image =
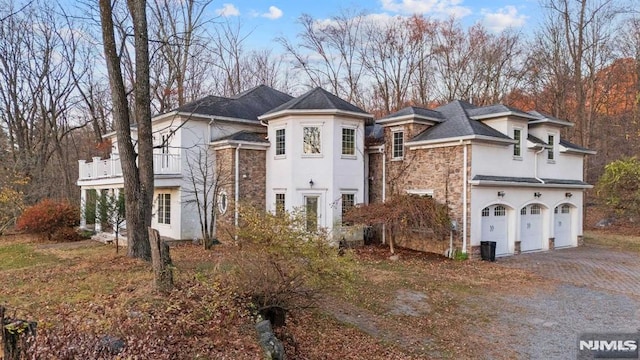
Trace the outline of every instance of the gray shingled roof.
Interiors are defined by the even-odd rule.
[[[442,114],[437,111],[424,108],[420,107],[410,106],[402,109],[394,113],[388,115],[380,119],[380,120],[406,116],[409,115],[415,115],[419,117],[425,117],[433,119],[440,122],[445,120]]]
[[[482,117],[487,115],[496,114],[511,113],[517,116],[528,118],[537,117],[529,113],[523,111],[519,109],[501,104],[498,104],[489,106],[479,107],[467,110],[470,117]]]
[[[536,178],[530,177],[513,177],[499,176],[479,175],[475,175],[472,180],[477,181],[484,181],[507,182],[525,183],[534,184],[542,184]],[[564,179],[558,179],[542,178],[545,184],[556,185],[570,185],[589,186],[589,184],[585,182],[580,180]]]
[[[559,144],[570,149],[575,150],[582,152],[593,152],[593,150],[588,149],[572,143],[566,140],[562,139],[560,139]]]
[[[266,134],[262,133],[257,133],[243,130],[221,138],[214,140],[214,142],[229,140],[232,141],[255,142],[266,143],[270,142],[265,138]]]
[[[511,140],[511,138],[479,121],[470,119],[468,115],[468,111],[478,108],[466,102],[457,100],[434,109],[442,115],[446,120],[427,129],[410,140],[411,142],[418,141],[425,141],[467,136],[480,136],[491,137],[502,140]]]
[[[543,123],[548,122],[555,123],[562,126],[570,126],[574,125],[571,122],[557,118],[548,114],[533,110],[528,112],[530,114],[537,118],[538,119],[531,120],[532,123]]]
[[[527,140],[544,147],[550,147],[547,143],[533,135],[529,134],[528,135]]]
[[[175,111],[185,113],[190,113],[231,118],[253,120],[257,121],[259,116],[272,109],[292,99],[293,98],[289,95],[264,85],[261,85],[230,98],[214,96],[208,96],[177,108]]]
[[[265,115],[288,110],[338,110],[356,113],[360,113],[364,115],[370,115],[360,108],[342,99],[319,87],[317,87],[304,94],[285,103],[265,113]]]
[[[372,124],[374,125],[369,125],[365,126],[365,138],[369,138],[377,140],[382,140],[384,137],[384,129],[382,125],[376,124]]]

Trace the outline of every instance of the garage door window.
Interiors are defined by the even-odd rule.
[[[567,205],[563,205],[561,209],[561,212],[564,214],[566,214],[570,213],[570,207]]]
[[[494,216],[504,216],[506,215],[506,211],[505,207],[501,206],[497,206],[494,210]]]
[[[525,207],[521,209],[520,214],[523,215],[527,215],[527,208]]]
[[[538,205],[532,205],[531,207],[530,214],[533,215],[540,215],[541,211],[541,207]]]
[[[487,207],[482,210],[482,217],[488,217],[490,214],[490,209]]]

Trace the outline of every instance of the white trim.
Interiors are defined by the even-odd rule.
[[[434,118],[412,114],[408,115],[405,115],[398,117],[387,118],[376,120],[377,124],[389,126],[396,125],[401,125],[415,123],[427,125],[432,125],[437,124],[443,122],[443,119]]]
[[[434,190],[432,189],[407,189],[406,192],[407,194],[412,195],[424,196],[428,196],[433,198],[434,194]]]
[[[507,112],[494,113],[472,116],[468,117],[473,120],[483,120],[496,118],[503,117],[512,116],[527,119],[537,120],[539,117],[524,113],[511,111],[505,111]]]
[[[217,150],[232,148],[240,147],[241,145],[244,149],[253,150],[266,150],[270,145],[269,143],[255,142],[244,141],[232,140],[227,139],[225,140],[219,140],[208,144]]]
[[[272,113],[262,115],[257,118],[261,121],[269,121],[267,120],[290,115],[341,115],[345,116],[365,119],[369,119],[373,118],[373,115],[367,113],[363,113],[347,111],[335,109],[307,109],[303,110],[295,109],[286,109],[288,110],[283,110]]]
[[[559,153],[569,153],[582,154],[593,155],[597,154],[597,151],[593,150],[586,149],[584,150],[567,147],[563,145],[559,144],[558,149],[559,147]]]
[[[588,184],[584,185],[576,184],[560,184],[540,183],[518,182],[503,181],[487,180],[472,180],[468,183],[475,186],[493,186],[516,187],[521,187],[544,188],[560,188],[583,189],[588,189],[593,188],[593,185]]]
[[[542,118],[544,119],[536,118],[536,120],[530,121],[529,124],[530,125],[534,126],[543,124],[548,125],[552,125],[560,127],[571,127],[575,126],[575,124],[571,122],[558,119],[551,119],[546,117]]]
[[[453,137],[438,139],[430,140],[414,141],[406,142],[405,145],[411,149],[416,148],[418,149],[423,148],[428,148],[432,145],[440,144],[444,144],[444,146],[449,146],[460,145],[460,141],[472,140],[483,141],[507,145],[516,143],[516,141],[510,138],[508,139],[504,139],[487,136],[479,135],[469,135],[467,136]]]

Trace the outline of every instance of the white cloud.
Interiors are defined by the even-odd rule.
[[[398,13],[411,14],[441,15],[452,16],[460,18],[471,14],[471,9],[464,6],[460,6],[463,0],[380,0],[380,1],[384,10]]]
[[[269,12],[261,14],[261,16],[272,20],[278,19],[278,18],[282,17],[283,13],[281,9],[280,9],[275,6],[270,6],[269,8]]]
[[[497,12],[493,12],[483,9],[482,12],[483,16],[482,23],[487,29],[493,32],[500,32],[508,28],[514,28],[523,26],[528,18],[526,15],[518,14],[518,10],[513,6],[508,5],[503,8],[498,9]]]
[[[226,17],[239,16],[240,13],[238,8],[236,7],[232,4],[228,3],[224,3],[222,7],[215,10],[215,13],[220,16]]]

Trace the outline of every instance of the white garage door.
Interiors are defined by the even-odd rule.
[[[509,253],[507,231],[507,223],[506,208],[501,205],[495,205],[484,208],[482,211],[482,234],[481,241],[496,241],[496,255],[503,255]]]
[[[554,226],[555,246],[556,248],[570,246],[574,245],[572,240],[571,233],[571,209],[570,205],[565,204],[555,208],[554,213]]]
[[[533,204],[522,208],[520,214],[520,231],[521,251],[525,252],[526,251],[541,250],[543,242],[542,233],[542,211],[541,206],[537,204]]]

